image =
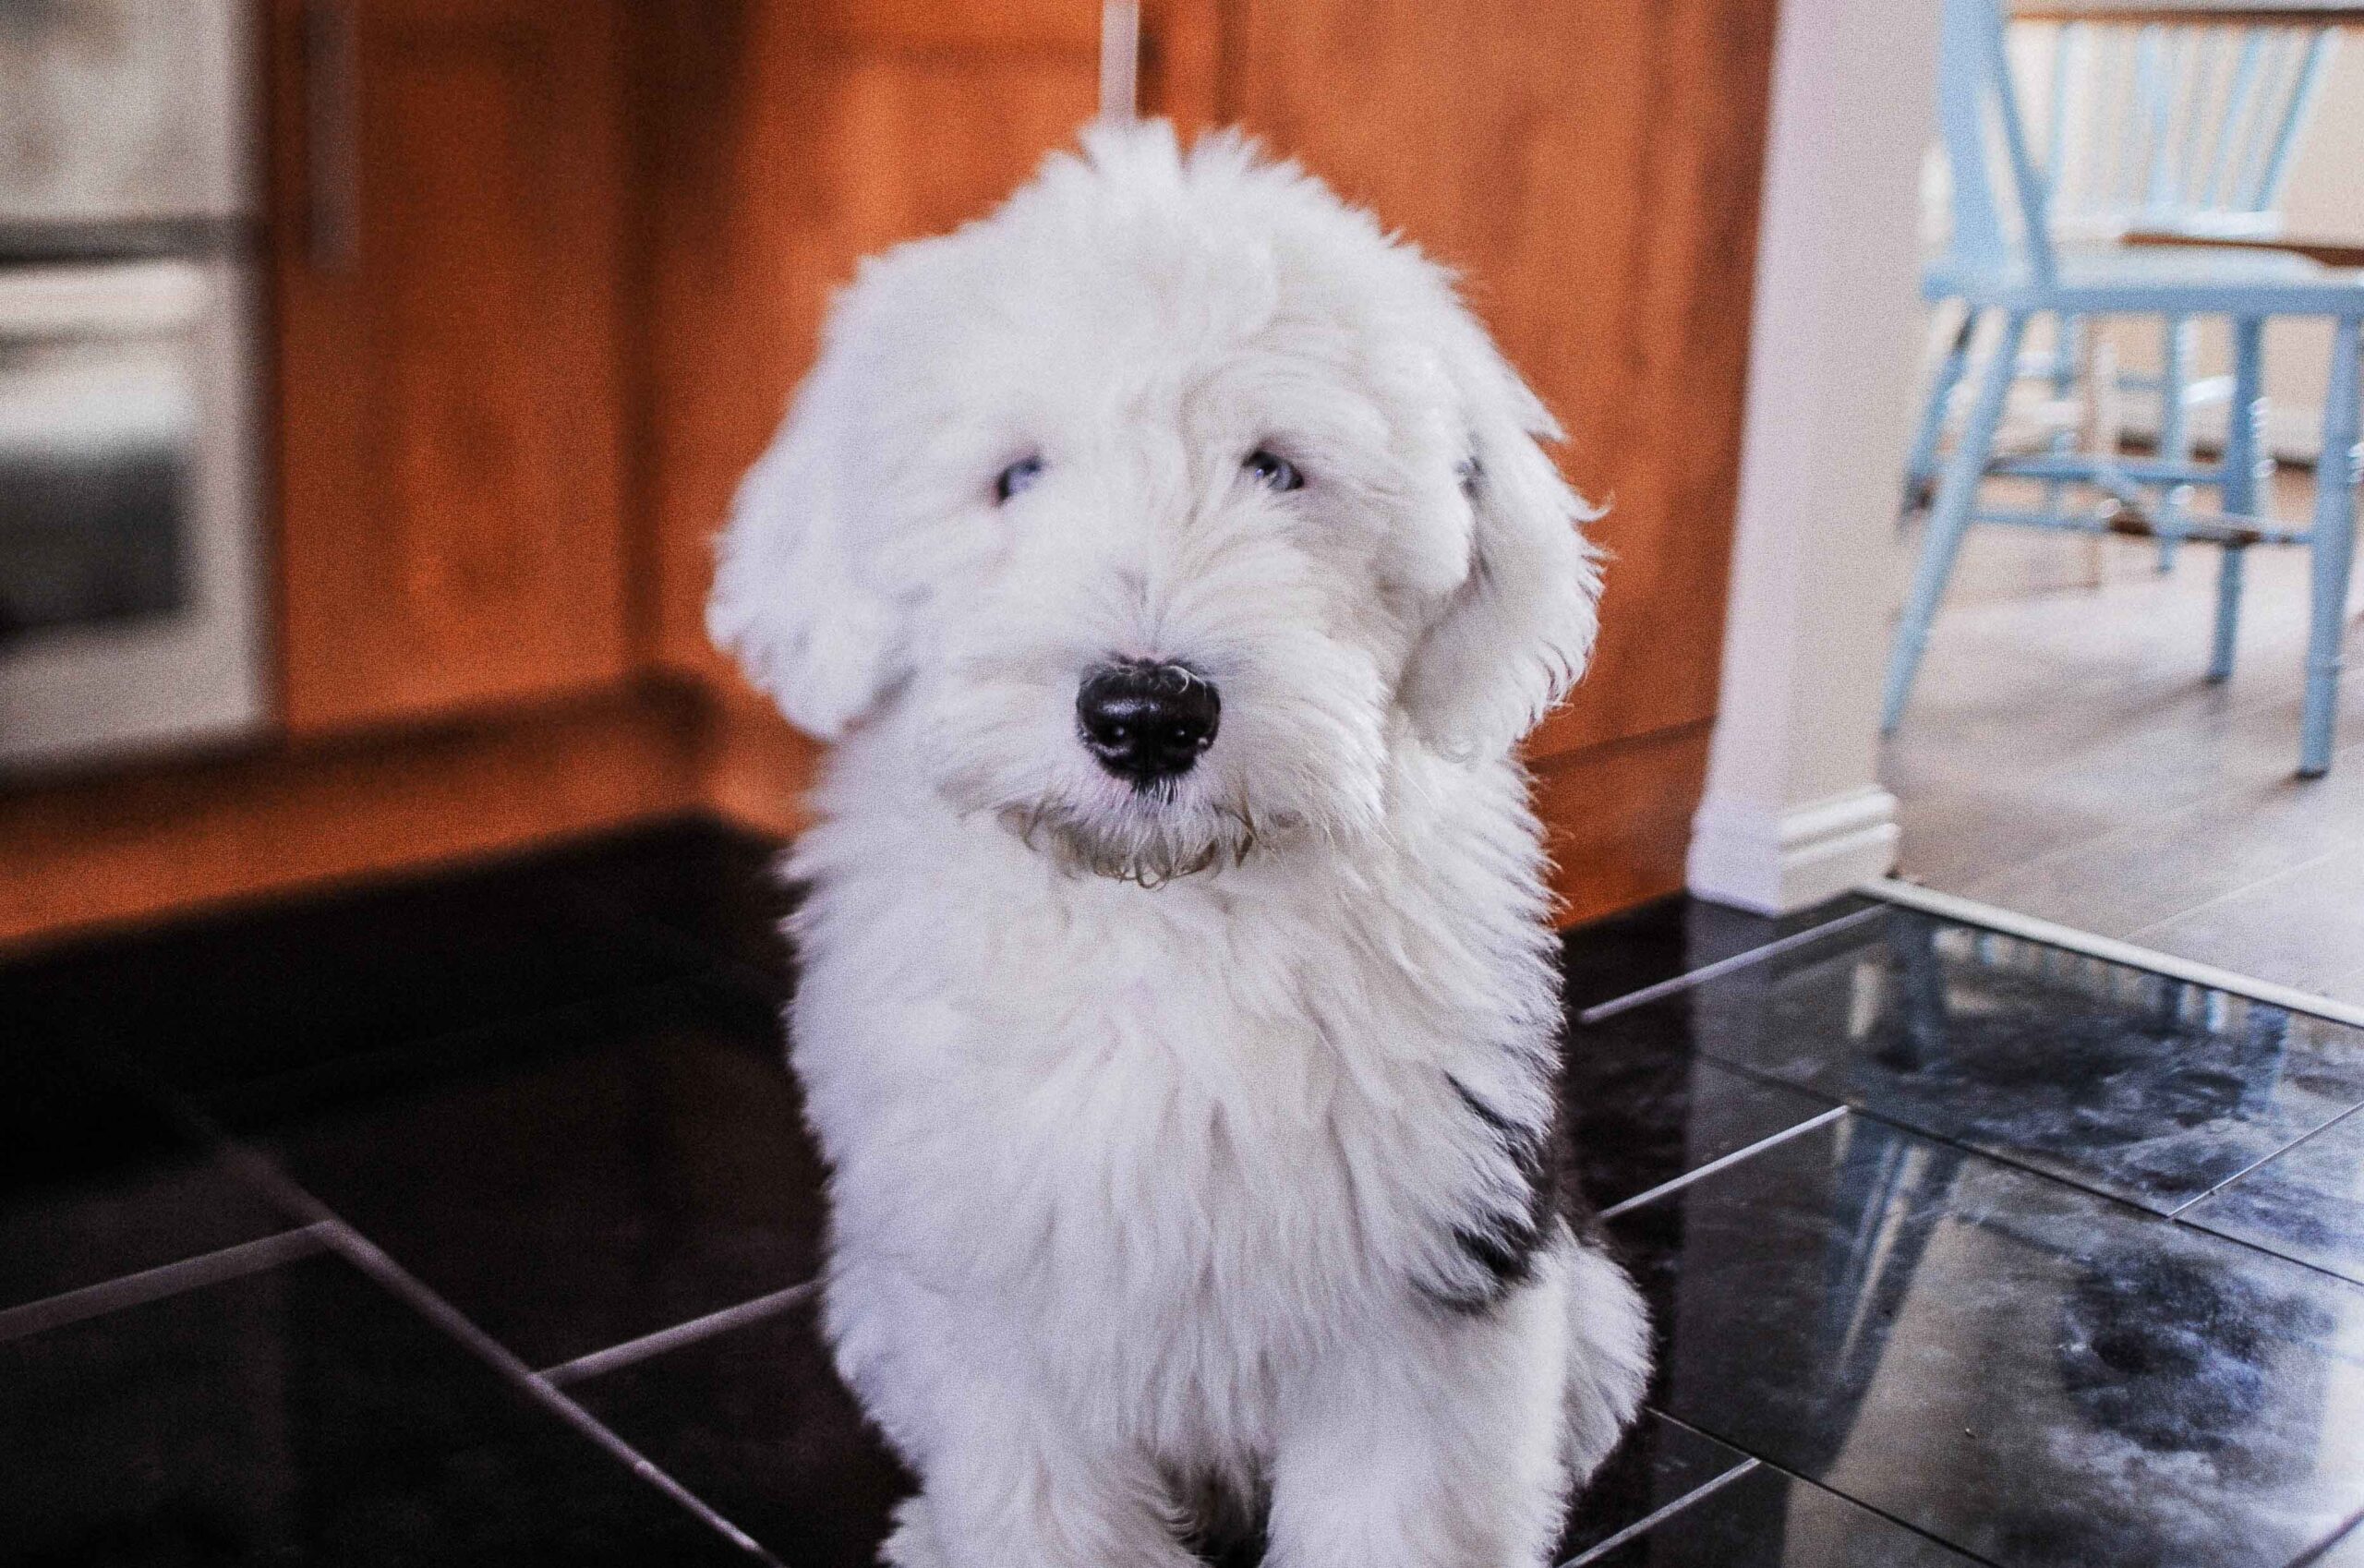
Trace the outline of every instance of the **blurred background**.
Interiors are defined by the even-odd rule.
[[[730,0],[0,0],[0,941],[15,943],[690,812],[787,832],[811,757],[707,647],[701,622],[712,532],[808,358],[823,303],[862,254],[982,212],[1097,110],[1103,89],[1103,7],[1087,3]],[[1773,17],[1770,0],[1586,9],[1156,0],[1132,18],[1139,106],[1192,127],[1239,120],[1466,271],[1478,304],[1573,431],[1568,473],[1617,508],[1600,534],[1619,561],[1598,672],[1534,748],[1566,832],[1573,913],[1606,911],[1676,887],[1715,708]]]
[[[807,361],[825,301],[863,252],[979,214],[1104,104],[1250,129],[1447,260],[1566,427],[1568,477],[1610,508],[1604,633],[1591,677],[1529,748],[1572,920],[1610,912],[1681,887],[1762,911],[1797,908],[1891,868],[2096,930],[2156,936],[2194,908],[2357,846],[2344,792],[2292,779],[2309,588],[2306,553],[2261,551],[2240,679],[2201,680],[2216,552],[2125,537],[1972,530],[1945,591],[1914,705],[1882,748],[1876,692],[1931,501],[2000,322],[1917,282],[1956,229],[1936,84],[1969,66],[1927,6],[1759,0],[1433,7],[1408,0],[0,0],[0,942],[11,945],[683,814],[786,835],[813,757],[706,645],[700,615],[717,520]],[[2103,439],[2113,455],[2224,445],[2223,395],[2165,424],[2162,354],[2178,354],[2178,388],[2223,388],[2229,320],[2034,314],[1989,460]],[[2213,71],[2220,118],[2245,34],[2235,6],[1989,6],[2047,158],[2107,142],[2117,101]],[[2364,242],[2364,51],[2335,49],[2340,6],[2298,6],[2314,56],[2284,68],[2293,126],[2261,224],[2322,244]],[[2296,515],[2310,507],[2331,327],[2279,319],[2268,328],[2265,439]],[[2139,879],[2164,838],[2215,856],[2121,907],[2086,895]],[[2095,245],[2179,213],[2070,213]],[[2273,964],[2219,932],[2191,936],[2199,955]],[[2322,989],[2349,983],[2312,959],[2287,976]],[[2220,71],[2189,40],[2225,36]]]

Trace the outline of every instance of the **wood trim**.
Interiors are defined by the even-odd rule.
[[[803,829],[812,821],[802,798],[816,776],[824,748],[791,727],[767,699],[737,686],[723,689],[708,705],[700,756],[701,801],[709,809],[737,825],[786,838]]]
[[[172,913],[460,861],[698,809],[784,838],[808,824],[802,800],[821,754],[755,697],[711,696],[686,684],[662,684],[561,707],[504,713],[443,728],[332,743],[293,745],[0,793],[0,951]],[[1692,815],[1704,788],[1709,724],[1700,721],[1536,764],[1536,805],[1545,820],[1563,923],[1596,918],[1681,887]]]
[[[354,742],[280,747],[234,757],[173,764],[107,778],[71,779],[0,797],[0,947],[166,913],[495,852],[691,809],[703,802],[701,706],[680,692],[650,690]]]
[[[2228,248],[2281,252],[2305,257],[2329,267],[2343,269],[2364,269],[2364,245],[2350,241],[2312,240],[2300,236],[2247,237],[2225,237],[2163,231],[2134,231],[2123,235],[2126,246],[2141,247],[2195,247],[2206,249]]]
[[[1693,817],[1704,792],[1712,721],[1703,719],[1536,764],[1534,803],[1545,825],[1547,848],[1554,863],[1552,889],[1560,903],[1557,919],[1564,924],[1598,918],[1683,888]]]

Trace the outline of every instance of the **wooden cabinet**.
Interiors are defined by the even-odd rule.
[[[275,286],[282,658],[286,727],[300,736],[585,690],[621,678],[629,667],[623,294],[628,183],[622,0],[276,0],[272,15],[271,249]]]
[[[1715,708],[1738,456],[1775,7],[1772,0],[1567,0],[1544,7],[1514,0],[1242,0],[1233,108],[1240,119],[1464,273],[1471,300],[1569,433],[1557,456],[1573,485],[1610,511],[1589,532],[1610,551],[1600,637],[1590,674],[1532,749],[1543,757],[1712,718]]]
[[[1775,0],[1236,0],[1227,17],[1223,109],[1463,272],[1469,296],[1570,435],[1557,455],[1571,483],[1610,513],[1589,531],[1608,550],[1600,638],[1587,679],[1528,745],[1570,913],[1596,914],[1679,887],[1716,705],[1734,509],[1775,14]]]
[[[703,623],[716,536],[739,479],[770,436],[813,355],[830,294],[852,277],[858,259],[904,239],[946,230],[989,210],[1097,111],[1100,7],[1087,0],[656,0],[639,12],[634,55],[644,66],[645,294],[637,309],[647,329],[648,599],[655,662],[718,694],[708,795],[739,818],[790,828],[813,754],[708,643]],[[1161,0],[1145,6],[1143,104],[1195,125],[1212,117],[1217,53],[1216,0]]]
[[[270,0],[271,191],[284,738],[264,753],[0,795],[0,940],[689,808],[791,829],[814,754],[706,645],[703,617],[716,529],[810,358],[827,299],[864,253],[983,213],[1096,109],[1099,6],[1092,0]],[[1567,476],[1612,512],[1595,532],[1610,551],[1599,651],[1587,681],[1528,749],[1570,915],[1596,914],[1678,887],[1716,706],[1775,0],[1144,0],[1143,107],[1194,127],[1236,120],[1464,271],[1474,302],[1569,429]]]

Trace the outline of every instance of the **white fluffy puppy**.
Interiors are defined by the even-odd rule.
[[[842,1375],[923,1482],[884,1553],[894,1564],[1144,1568],[1191,1563],[1190,1533],[1228,1519],[1261,1522],[1274,1568],[1535,1565],[1552,1546],[1570,1485],[1594,1469],[1635,1406],[1646,1372],[1644,1309],[1587,1224],[1571,1222],[1553,1150],[1559,1005],[1538,832],[1512,747],[1574,678],[1591,644],[1597,576],[1574,498],[1536,440],[1555,429],[1435,266],[1302,173],[1223,136],[1181,153],[1167,127],[1096,130],[985,220],[873,259],[837,304],[819,361],[773,446],[746,479],[724,538],[709,624],[801,728],[838,742],[790,870],[812,889],[791,924],[802,957],[792,1055],[833,1178],[826,1323]]]

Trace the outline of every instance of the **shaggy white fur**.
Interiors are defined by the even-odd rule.
[[[792,1054],[833,1177],[826,1324],[845,1380],[922,1479],[885,1554],[899,1565],[1158,1568],[1195,1562],[1183,1538],[1217,1514],[1266,1519],[1274,1568],[1535,1565],[1552,1545],[1570,1484],[1594,1469],[1635,1406],[1646,1373],[1646,1321],[1633,1285],[1565,1213],[1552,1139],[1560,1009],[1537,826],[1511,749],[1580,670],[1592,637],[1597,570],[1574,526],[1586,513],[1537,442],[1558,432],[1435,266],[1299,171],[1218,136],[1185,153],[1156,126],[1093,131],[986,220],[871,260],[837,305],[818,366],[741,494],[723,543],[710,627],[801,727],[838,743],[789,869],[812,887],[792,924],[802,957]],[[1116,661],[1180,662],[1220,693],[1220,726],[1188,771],[1141,783],[1104,766],[1079,730],[1079,683]]]

